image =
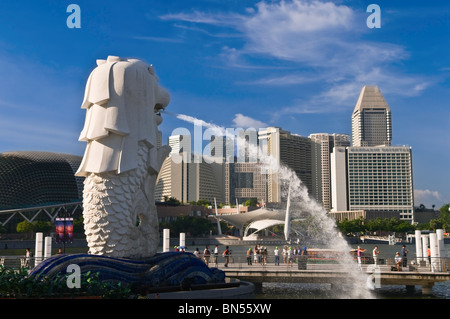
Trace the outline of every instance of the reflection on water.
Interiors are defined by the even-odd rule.
[[[255,298],[258,299],[334,299],[336,295],[334,289],[341,289],[344,291],[347,289],[351,289],[351,287],[333,287],[329,284],[317,284],[295,283],[264,283],[261,292],[255,292]],[[380,299],[450,299],[450,282],[446,282],[442,283],[436,283],[433,288],[433,295],[422,295],[420,286],[415,286],[414,290],[409,290],[404,286],[394,286],[396,285],[383,286],[375,291],[375,298]]]

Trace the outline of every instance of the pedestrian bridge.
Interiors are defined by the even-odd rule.
[[[281,264],[277,266],[270,264],[263,265],[259,264],[248,265],[243,263],[232,263],[226,268],[221,268],[225,273],[227,277],[240,279],[239,280],[252,282],[256,288],[266,282],[289,283],[327,283],[334,285],[350,284],[354,281],[354,277],[347,268],[337,264],[308,264],[300,270],[298,264]],[[405,267],[400,271],[392,271],[391,265],[381,265],[367,264],[362,266],[362,270],[356,270],[367,274],[369,280],[375,288],[381,288],[376,285],[404,285],[408,288],[416,286],[422,286],[422,294],[431,294],[433,285],[438,282],[450,281],[450,272],[446,271],[431,271],[430,267]]]

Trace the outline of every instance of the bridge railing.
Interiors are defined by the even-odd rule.
[[[419,271],[442,272],[450,272],[450,256],[443,258],[433,258],[422,260],[418,263],[416,258],[408,258],[405,266],[402,265],[402,271]],[[265,256],[259,256],[256,258],[252,255],[249,262],[247,256],[240,254],[233,254],[228,257],[228,266],[240,269],[259,266],[263,268],[275,265],[275,256],[271,255]],[[290,260],[280,255],[279,262],[280,270],[283,266],[288,270],[299,270],[298,263],[304,263],[304,265],[315,265],[342,264],[332,258],[315,258],[311,256],[294,255]],[[14,256],[0,256],[0,266],[10,268],[17,269],[25,267],[32,268],[36,265],[36,257]],[[377,265],[388,270],[396,268],[396,263],[394,257],[378,258]],[[208,267],[216,267],[221,269],[225,268],[225,259],[221,254],[217,259],[217,264],[215,257],[211,256],[208,263]],[[363,266],[375,265],[373,258],[367,258],[362,260]],[[39,262],[45,259],[45,257],[37,257]]]
[[[431,258],[418,262],[415,257],[408,257],[404,265],[402,261],[402,271],[427,271],[450,272],[450,257]],[[342,261],[343,260],[337,261],[336,258],[330,257],[321,257],[297,255],[293,255],[290,260],[279,255],[279,266],[288,269],[296,270],[299,263],[306,263],[310,265],[341,264],[342,266],[342,262],[351,262],[350,260]],[[254,254],[248,260],[247,256],[240,254],[231,254],[229,258],[228,266],[242,269],[254,266],[265,267],[275,265],[275,256],[271,255],[254,257]],[[394,257],[388,256],[380,256],[377,261],[377,265],[388,270],[396,268],[396,262]],[[217,259],[217,263],[212,255],[208,264],[211,267],[217,267],[221,269],[225,267],[225,259],[221,254]],[[362,266],[376,265],[373,258],[365,255],[362,259]],[[354,259],[355,264],[358,262],[356,256]]]

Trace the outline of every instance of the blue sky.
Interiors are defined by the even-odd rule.
[[[393,119],[393,145],[410,145],[413,150],[414,181],[416,205],[438,206],[450,202],[450,35],[450,4],[446,1],[323,0],[259,1],[242,0],[78,1],[3,1],[0,10],[0,152],[19,150],[34,150],[60,152],[82,155],[86,144],[77,141],[86,115],[80,108],[88,75],[95,66],[96,59],[103,59],[110,55],[139,58],[155,66],[161,84],[171,92],[171,101],[167,111],[185,114],[225,127],[278,126],[304,136],[314,133],[351,133],[351,113],[363,85],[378,85],[391,108]],[[381,11],[381,28],[371,29],[367,27],[367,5],[379,4]],[[81,12],[81,28],[67,28],[67,6],[73,3],[79,5]],[[185,122],[166,115],[161,126],[165,140],[177,126],[193,129]]]

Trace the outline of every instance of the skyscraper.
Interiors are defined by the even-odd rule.
[[[382,145],[387,146],[391,146],[392,136],[392,132],[391,111],[381,92],[377,86],[364,86],[361,91],[360,95],[353,112],[352,117],[352,146],[356,147],[365,146],[378,146]]]
[[[392,140],[391,113],[390,109],[377,86],[364,86],[352,114],[352,147],[335,147],[331,156],[332,211],[336,212],[348,210],[353,211],[359,210],[398,213],[401,219],[414,221],[412,154],[411,148],[407,146],[391,146]]]
[[[272,157],[280,163],[285,165],[292,169],[307,188],[310,193],[312,193],[312,176],[311,153],[311,140],[307,137],[300,136],[276,127],[269,127],[259,131],[258,136],[260,147],[264,154]],[[282,195],[282,191],[280,187],[278,171],[268,175],[267,197],[269,202],[280,202],[286,199]]]
[[[330,156],[334,147],[343,146],[350,146],[350,136],[346,134],[315,133],[310,135],[309,137],[312,143],[312,194],[319,203],[328,211],[332,208],[331,184],[331,169]]]
[[[412,161],[411,148],[406,146],[400,146],[398,147],[378,147],[360,148],[350,147],[347,149],[348,163],[348,184],[349,210],[356,210],[363,209],[370,210],[399,211],[402,219],[413,220],[413,190]]]
[[[184,203],[201,200],[206,200],[213,204],[215,197],[218,203],[223,203],[223,166],[222,162],[218,163],[200,155],[193,154],[191,151],[191,135],[173,135],[169,137],[169,144],[172,148],[170,155],[164,161],[156,181],[155,196],[155,200],[163,200],[165,196],[173,197]]]

